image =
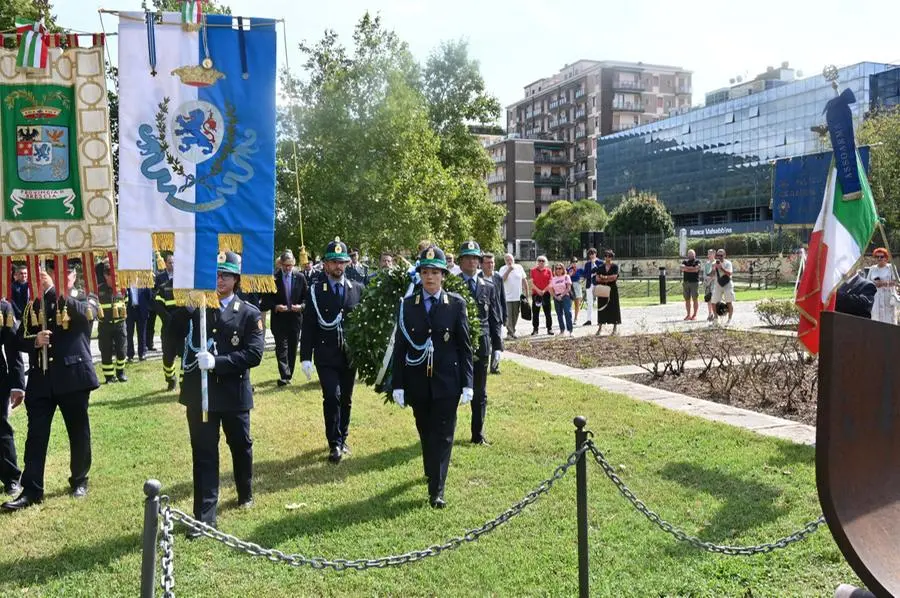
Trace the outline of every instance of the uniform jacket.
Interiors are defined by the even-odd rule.
[[[475,295],[481,327],[481,334],[476,354],[479,358],[484,358],[490,355],[491,350],[503,351],[503,341],[501,332],[503,323],[502,312],[500,305],[499,293],[492,283],[476,275],[476,291]]]
[[[494,286],[497,296],[500,308],[501,308],[501,324],[505,323],[507,316],[505,292],[503,278],[496,270],[491,276],[490,281]],[[479,277],[484,279],[484,273],[480,272]]]
[[[428,377],[427,362],[414,366],[406,365],[406,358],[411,348],[399,324],[395,338],[391,384],[394,389],[403,389],[412,405],[429,397],[433,400],[458,400],[464,387],[473,388],[473,357],[465,301],[461,296],[441,290],[441,298],[432,306],[430,313],[426,313],[423,294],[420,290],[403,300],[402,306],[405,328],[413,343],[421,346],[431,336],[434,350],[432,365],[432,375]],[[417,353],[413,351],[410,357],[417,358]]]
[[[289,299],[285,293],[285,288],[282,271],[275,274],[276,293],[267,295],[264,301],[264,309],[271,310],[271,326],[273,333],[290,332],[300,332],[301,328],[302,315],[298,312],[275,312],[275,305],[302,305],[306,296],[308,284],[306,278],[296,269],[291,272],[291,295]]]
[[[338,330],[325,330],[320,327],[317,314],[312,302],[312,293],[316,293],[316,300],[323,319],[328,322],[333,321],[339,312],[343,312],[343,319],[359,304],[363,286],[344,277],[344,300],[342,306],[338,296],[334,293],[331,282],[326,275],[313,277],[313,283],[308,287],[305,300],[306,307],[302,325],[300,348],[300,361],[309,361],[314,358],[316,366],[335,367],[347,367],[348,358],[344,348],[339,343]]]
[[[247,411],[253,408],[253,394],[249,370],[261,362],[265,344],[261,311],[235,296],[225,309],[207,308],[207,338],[214,341],[214,348],[209,349],[215,356],[215,366],[208,374],[209,412]],[[196,363],[196,348],[200,348],[200,310],[189,308],[180,308],[173,315],[170,325],[177,338],[187,338],[190,332],[189,347],[185,349],[184,361],[189,366]],[[185,372],[179,399],[181,404],[199,409],[201,405],[201,379],[199,367]]]
[[[18,348],[16,335],[21,323],[14,318],[15,312],[13,305],[5,300],[0,299],[0,316],[2,320],[0,324],[0,343],[3,347],[3,351],[0,355],[0,374],[2,374],[2,382],[0,382],[0,399],[8,397],[11,389],[25,390],[24,365],[21,353]]]
[[[143,288],[135,288],[137,289],[128,288],[126,294],[127,308],[128,312],[136,314],[136,317],[144,317],[144,315],[148,315],[152,308],[154,300],[151,289]],[[134,305],[132,294],[137,294],[137,305]]]
[[[98,300],[100,309],[102,316],[98,315],[98,326],[110,326],[124,324],[126,316],[126,298],[120,294],[110,289],[105,283],[101,282],[98,287]]]
[[[42,308],[41,298],[27,303],[17,335],[18,349],[29,354],[29,365],[26,397],[45,397],[95,389],[99,386],[90,351],[90,336],[98,305],[95,297],[67,297],[63,300],[69,320],[67,329],[57,323],[56,316],[58,308],[56,288],[51,288],[44,294],[47,304],[46,329],[52,332],[48,353],[48,370],[44,373],[41,360],[42,351],[34,346],[36,334],[42,329],[39,323],[32,323],[32,313],[39,315]]]
[[[164,325],[170,320],[172,314],[176,309],[174,293],[174,281],[167,271],[165,270],[157,274],[154,287],[154,311],[158,314]]]

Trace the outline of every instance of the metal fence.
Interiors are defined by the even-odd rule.
[[[554,485],[574,466],[576,471],[576,505],[579,596],[585,598],[589,595],[588,531],[589,527],[587,465],[589,455],[626,500],[642,515],[660,529],[679,541],[700,550],[730,556],[750,556],[769,553],[805,539],[818,530],[826,521],[822,515],[800,527],[797,531],[771,542],[750,546],[717,545],[694,536],[664,519],[645,504],[628,487],[592,440],[593,435],[586,427],[586,417],[575,417],[575,450],[553,470],[551,476],[541,482],[521,500],[485,524],[439,544],[401,554],[359,559],[331,559],[286,553],[243,540],[199,521],[171,505],[169,497],[160,494],[162,485],[156,480],[148,480],[144,485],[145,498],[141,583],[141,598],[154,598],[158,587],[162,589],[164,598],[175,598],[175,524],[179,523],[188,530],[252,557],[260,557],[275,563],[291,566],[334,571],[361,570],[402,566],[436,556],[474,542],[505,524],[548,493]],[[158,569],[163,573],[157,582]]]

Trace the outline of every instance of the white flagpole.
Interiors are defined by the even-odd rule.
[[[201,350],[207,350],[207,329],[206,298],[205,293],[201,294],[199,319],[200,331],[200,346]],[[201,385],[201,398],[202,420],[204,423],[208,421],[208,371],[204,369],[200,369]]]

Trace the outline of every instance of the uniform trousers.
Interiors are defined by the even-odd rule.
[[[14,482],[18,482],[21,474],[17,464],[17,455],[14,440],[13,430],[8,420],[9,412],[9,403],[6,401],[0,401],[4,405],[0,405],[0,483],[4,487],[8,487]]]
[[[428,479],[429,496],[433,498],[443,493],[449,466],[457,419],[458,398],[431,399],[430,392],[428,396],[414,398],[410,403],[413,410],[416,426],[420,438],[425,475]]]
[[[164,376],[167,381],[174,379],[177,368],[175,361],[176,357],[180,359],[184,351],[184,338],[177,338],[177,336],[172,334],[169,325],[164,325],[161,332],[162,352]]]
[[[483,430],[487,404],[486,387],[488,372],[489,357],[483,356],[474,361],[473,368],[473,398],[471,402],[472,417],[471,422],[471,438],[472,442],[479,442],[484,440]]]
[[[91,453],[91,436],[88,412],[89,391],[79,391],[72,393],[44,396],[27,395],[25,401],[28,425],[25,447],[24,467],[21,482],[25,494],[33,499],[42,499],[44,494],[44,474],[52,421],[57,407],[61,412],[68,434],[70,446],[70,473],[69,484],[72,489],[87,483],[92,458]]]
[[[126,330],[125,321],[114,323],[99,322],[98,327],[98,346],[101,356],[102,371],[105,376],[114,376],[116,372],[124,370],[126,357]]]
[[[295,330],[279,330],[277,333],[273,328],[273,335],[275,339],[275,352],[278,365],[280,380],[291,380],[295,369],[297,349],[299,341],[299,332]]]
[[[126,353],[130,360],[136,355],[134,338],[137,333],[137,354],[140,359],[144,358],[147,350],[147,332],[148,314],[146,310],[138,307],[129,305],[127,309],[126,324],[127,349]]]
[[[323,410],[326,438],[330,448],[340,448],[347,440],[351,415],[352,397],[356,374],[356,368],[317,366],[317,372],[321,384],[323,396]]]
[[[239,503],[252,498],[252,447],[253,441],[250,435],[250,411],[218,412],[208,412],[208,422],[202,422],[202,412],[199,407],[189,406],[186,411],[191,442],[193,469],[194,518],[211,525],[216,525],[216,512],[219,490],[219,431],[221,426],[231,452],[233,473]]]

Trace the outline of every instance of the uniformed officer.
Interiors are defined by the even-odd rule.
[[[427,478],[430,505],[435,508],[445,508],[444,491],[455,431],[458,404],[473,401],[473,357],[466,311],[466,302],[461,296],[442,290],[443,280],[449,273],[444,253],[438,247],[429,247],[421,253],[416,269],[422,280],[422,287],[403,301],[400,311],[394,347],[392,380],[394,401],[403,407],[407,402],[412,406],[421,444],[425,474]]]
[[[280,270],[275,273],[276,292],[266,297],[264,305],[271,311],[271,328],[275,341],[275,349],[279,372],[278,386],[285,386],[291,382],[296,363],[296,356],[299,340],[304,306],[303,302],[307,292],[307,280],[295,268],[295,258],[289,249],[280,256]]]
[[[463,279],[476,302],[481,326],[481,334],[475,356],[474,367],[474,396],[471,406],[472,411],[471,430],[471,442],[480,445],[489,445],[483,432],[487,404],[486,385],[489,364],[493,353],[493,361],[499,361],[500,352],[503,350],[502,327],[503,322],[500,305],[500,293],[503,289],[497,289],[492,282],[476,275],[483,256],[480,246],[474,241],[467,241],[461,246],[458,254],[461,271],[459,276]]]
[[[162,323],[161,329],[162,357],[164,376],[169,391],[174,390],[176,386],[176,357],[181,358],[184,350],[184,336],[169,334],[168,324],[176,307],[174,292],[174,255],[169,255],[166,259],[166,269],[157,275],[154,288],[154,311],[159,317]]]
[[[18,498],[0,505],[4,511],[17,511],[43,501],[44,493],[44,472],[52,419],[58,407],[64,419],[69,438],[71,476],[69,480],[72,498],[83,498],[88,493],[88,475],[91,464],[91,437],[88,410],[89,393],[99,386],[90,351],[90,335],[98,305],[95,297],[86,297],[74,291],[76,276],[75,259],[67,263],[66,290],[57,290],[47,269],[40,271],[43,301],[38,298],[27,304],[17,335],[18,349],[29,352],[29,365],[25,404],[28,421],[28,428],[25,446],[24,469],[21,480],[22,491]],[[13,401],[14,408],[22,401],[21,397]]]
[[[189,345],[184,360],[184,380],[180,390],[179,402],[185,406],[191,442],[193,465],[194,518],[212,526],[216,525],[219,484],[219,431],[221,426],[231,452],[234,477],[239,508],[252,506],[252,439],[250,435],[250,411],[253,407],[253,394],[249,370],[261,362],[265,342],[260,310],[236,297],[240,285],[241,259],[237,254],[229,251],[218,254],[216,293],[220,304],[206,309],[207,347],[200,347],[200,310],[188,308],[177,311],[170,322],[171,332]],[[208,421],[203,422],[201,407],[201,369],[208,372]],[[188,538],[198,537],[200,533],[190,532]]]
[[[329,447],[329,462],[338,463],[344,454],[351,452],[347,443],[356,370],[350,362],[343,332],[343,320],[359,303],[362,291],[361,285],[344,277],[344,269],[350,261],[346,245],[337,236],[326,248],[323,263],[323,274],[313,278],[307,292],[301,338],[301,368],[307,379],[311,379],[313,357],[323,393],[323,409],[326,437]]]
[[[98,284],[98,297],[100,309],[98,316],[98,344],[101,356],[101,366],[106,384],[117,382],[127,382],[125,371],[127,338],[125,321],[126,315],[126,307],[125,298],[113,287],[112,278],[108,263],[102,262],[96,265]]]
[[[5,355],[0,353],[0,405],[0,481],[6,494],[12,496],[17,495],[21,490],[19,483],[21,472],[18,467],[13,431],[8,419],[11,404],[19,404],[24,396],[25,381],[23,360],[17,346],[16,333],[20,324],[15,318],[15,307],[4,299],[0,299],[0,339]]]

